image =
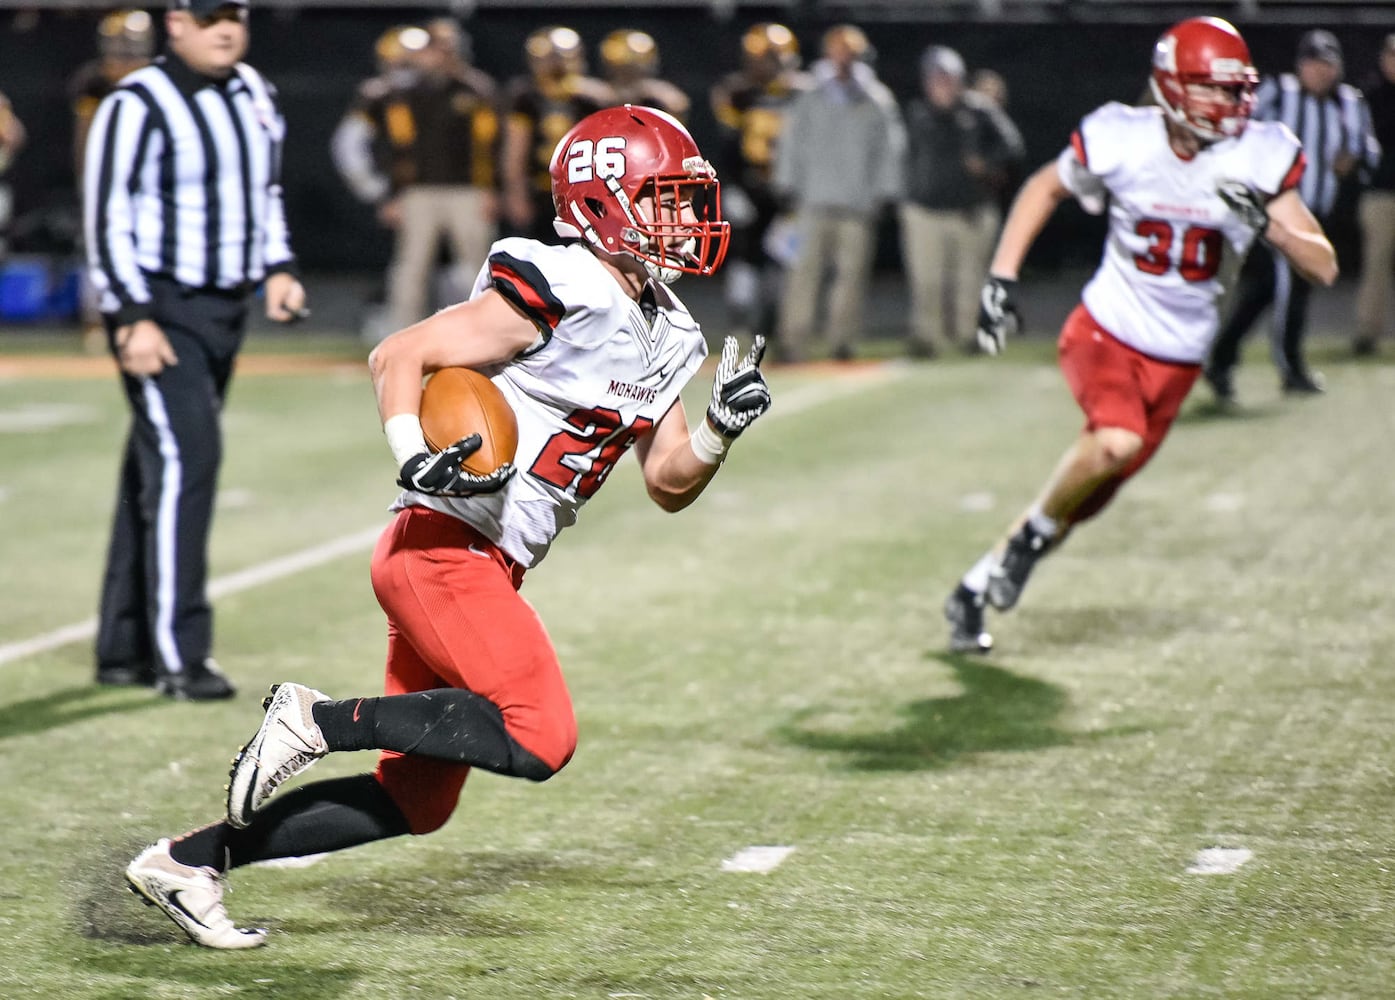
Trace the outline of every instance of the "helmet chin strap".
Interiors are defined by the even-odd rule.
[[[1201,129],[1190,120],[1184,111],[1173,106],[1165,97],[1155,79],[1149,78],[1149,86],[1153,96],[1158,105],[1170,120],[1190,133],[1205,146],[1226,137],[1221,134],[1214,134],[1210,131]]]

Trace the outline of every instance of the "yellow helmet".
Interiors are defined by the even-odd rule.
[[[572,28],[560,26],[551,26],[536,30],[527,37],[524,48],[530,68],[535,75],[559,76],[584,72],[585,66],[584,49],[580,35]]]
[[[629,72],[635,75],[651,75],[657,72],[659,59],[657,45],[653,37],[642,31],[627,29],[620,29],[612,32],[603,39],[600,48],[601,61],[608,75]]]
[[[743,55],[748,63],[768,63],[776,65],[781,69],[795,69],[799,63],[799,45],[794,33],[784,25],[776,23],[759,23],[748,29],[742,37]]]
[[[400,66],[409,59],[411,55],[424,49],[430,40],[430,36],[424,29],[409,25],[397,25],[384,32],[377,40],[374,47],[375,55],[381,69],[386,70]]]
[[[135,9],[122,9],[110,13],[103,17],[98,26],[99,52],[105,58],[127,60],[149,60],[154,53],[154,28],[152,19],[146,11]]]

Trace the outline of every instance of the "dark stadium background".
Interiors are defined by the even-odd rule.
[[[595,46],[608,30],[632,26],[651,32],[659,43],[664,73],[694,98],[691,127],[700,144],[712,141],[714,126],[705,96],[714,79],[737,65],[741,32],[757,21],[779,20],[796,30],[807,65],[817,54],[820,33],[843,19],[862,25],[876,48],[878,72],[902,102],[916,91],[918,58],[928,44],[947,44],[961,51],[971,69],[990,67],[1004,74],[1010,88],[1010,113],[1024,134],[1030,167],[1059,151],[1079,117],[1108,99],[1136,99],[1145,86],[1151,44],[1160,32],[1179,18],[1208,12],[1233,18],[1243,33],[1263,74],[1290,70],[1298,37],[1309,27],[1327,27],[1338,35],[1346,49],[1348,81],[1359,83],[1372,71],[1383,33],[1395,29],[1395,8],[1388,4],[1257,4],[1257,18],[1241,17],[1242,4],[1004,3],[1001,17],[981,20],[972,4],[903,3],[888,17],[885,5],[796,4],[766,7],[729,4],[729,17],[713,16],[723,5],[550,7],[480,4],[460,20],[472,37],[475,63],[501,81],[524,70],[521,47],[527,33],[545,24],[563,23],[581,32],[595,66]],[[372,43],[385,28],[445,14],[443,6],[352,8],[254,6],[250,60],[280,87],[289,124],[285,179],[295,245],[307,271],[361,272],[378,270],[387,262],[389,242],[366,209],[353,200],[329,162],[329,137],[359,81],[373,72]],[[30,133],[30,142],[11,170],[18,226],[16,252],[59,250],[77,214],[70,139],[72,117],[65,89],[72,70],[95,54],[95,26],[103,10],[0,10],[0,82]],[[1057,214],[1044,238],[1052,252],[1033,254],[1032,268],[1089,267],[1097,258],[1102,228],[1073,207]],[[1345,221],[1331,228],[1347,273],[1355,273],[1353,223]],[[883,224],[878,260],[883,272],[898,269],[895,226]],[[970,12],[971,19],[944,20],[955,8]]]

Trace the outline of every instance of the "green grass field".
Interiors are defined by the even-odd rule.
[[[1043,339],[1014,344],[1009,357],[829,372],[773,371],[776,409],[738,444],[720,478],[693,510],[671,517],[650,504],[627,461],[524,588],[552,631],[571,684],[583,735],[572,765],[541,787],[479,773],[440,834],[371,845],[298,869],[251,868],[234,873],[228,905],[237,922],[271,928],[270,946],[247,954],[202,951],[125,891],[120,870],[142,845],[218,817],[229,756],[257,728],[265,686],[291,678],[343,697],[378,690],[384,625],[368,584],[366,547],[217,600],[217,655],[243,690],[230,704],[173,704],[144,691],[93,689],[89,640],[4,659],[4,649],[92,616],[125,415],[112,379],[0,381],[0,684],[0,998],[684,998],[688,999],[1390,997],[1395,977],[1395,840],[1391,834],[1395,702],[1391,443],[1395,438],[1395,365],[1319,358],[1332,391],[1319,400],[1281,400],[1262,358],[1242,370],[1243,412],[1222,418],[1193,402],[1152,467],[1039,571],[1020,610],[992,621],[999,648],[987,658],[947,656],[939,605],[957,577],[1034,492],[1079,422]],[[211,556],[219,579],[374,528],[395,491],[365,374],[241,376],[226,416],[227,456]],[[723,860],[754,844],[795,848],[773,872],[724,872]],[[1233,874],[1188,873],[1206,848],[1253,852]],[[368,769],[370,754],[330,758],[312,779]],[[707,375],[692,387],[690,414],[705,405]]]

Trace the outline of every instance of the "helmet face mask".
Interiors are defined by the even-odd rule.
[[[1183,21],[1164,34],[1155,45],[1150,84],[1154,97],[1172,120],[1205,142],[1237,137],[1243,133],[1254,108],[1254,90],[1259,78],[1245,43],[1233,26],[1217,18],[1203,17]]]
[[[724,259],[730,235],[729,225],[720,218],[720,186],[709,162],[702,157],[689,133],[675,118],[655,109],[627,105],[597,112],[582,120],[560,141],[553,155],[550,171],[557,218],[554,226],[560,236],[583,239],[608,255],[626,255],[641,262],[649,276],[667,285],[683,274],[707,275],[716,271]]]

